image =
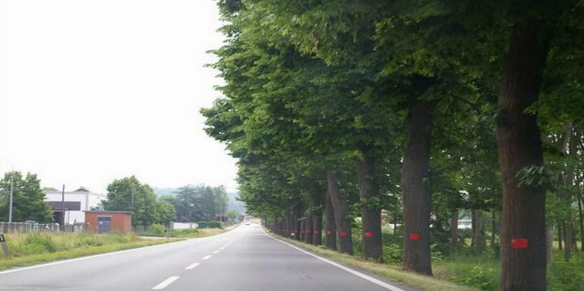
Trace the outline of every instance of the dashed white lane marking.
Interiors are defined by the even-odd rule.
[[[191,270],[198,266],[200,263],[194,263],[185,268],[187,270]]]
[[[154,290],[161,290],[165,288],[171,284],[175,281],[181,277],[177,276],[171,276],[153,288],[151,289]]]
[[[224,246],[219,249],[221,250],[225,249],[225,246]]]
[[[211,255],[208,255],[206,256],[201,259],[206,260],[212,257],[211,256]]]
[[[372,277],[337,263],[324,258],[299,248],[293,245],[278,239],[270,235],[271,238],[295,249],[310,256],[314,257],[324,262],[350,273],[388,290],[395,291],[406,291],[394,286]]]
[[[212,254],[216,254],[220,252],[219,251],[216,251],[212,252]]]

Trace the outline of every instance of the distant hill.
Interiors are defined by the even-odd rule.
[[[240,194],[236,193],[231,193],[227,193],[229,200],[228,205],[228,209],[232,209],[240,213],[245,213],[246,211],[245,206],[242,202],[237,200]],[[180,189],[178,188],[153,188],[154,191],[157,196],[175,196],[177,191]]]

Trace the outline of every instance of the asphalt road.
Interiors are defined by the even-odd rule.
[[[251,224],[242,226],[220,235],[149,247],[46,264],[0,272],[0,290],[23,291],[47,290],[98,291],[124,290],[213,291],[360,291],[416,291],[412,289],[397,285],[365,272],[344,266],[314,255],[267,235],[259,226]]]

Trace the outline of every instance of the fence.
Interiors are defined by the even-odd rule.
[[[56,231],[60,231],[60,225],[57,223],[50,223],[44,224],[33,222],[0,222],[0,233],[17,232],[42,231],[49,231],[53,232]],[[85,223],[77,223],[73,225],[65,225],[65,231],[73,232],[76,231],[81,231],[85,230]]]
[[[171,222],[170,225],[170,229],[176,230],[191,229],[197,229],[199,224],[191,222],[186,223],[178,222]]]

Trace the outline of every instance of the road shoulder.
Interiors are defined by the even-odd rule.
[[[398,267],[389,265],[376,263],[327,249],[321,246],[316,246],[286,238],[271,233],[264,229],[265,232],[272,238],[318,257],[328,260],[352,270],[359,272],[396,287],[405,291],[416,291],[420,290],[429,291],[480,291],[480,290],[429,277],[416,274],[402,270]]]

